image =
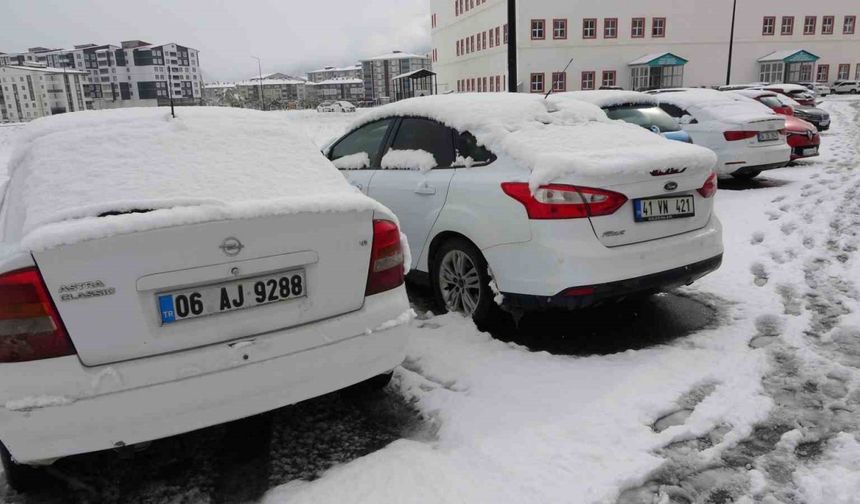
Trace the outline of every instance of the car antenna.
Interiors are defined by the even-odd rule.
[[[544,98],[545,100],[553,93],[554,89],[554,82],[551,82],[550,89],[546,94]],[[564,68],[561,73],[566,73],[567,70],[574,60],[571,58],[568,63]]]

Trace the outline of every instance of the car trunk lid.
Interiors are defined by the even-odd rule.
[[[93,366],[169,353],[273,332],[354,311],[363,306],[373,229],[371,210],[349,212],[303,213],[200,223],[111,236],[33,253],[63,321],[84,365]],[[222,311],[218,296],[223,286],[235,305],[241,284],[245,298],[258,297],[254,289],[261,278],[266,286],[263,305],[250,302]],[[206,305],[200,317],[164,317],[164,296],[172,296],[173,310],[189,313],[188,298],[193,293],[203,293],[197,300]],[[327,335],[321,334],[292,342],[290,352],[330,343]],[[290,280],[303,284],[301,289],[291,289]],[[287,277],[286,291],[277,282]],[[180,307],[179,296],[185,296],[184,306]]]

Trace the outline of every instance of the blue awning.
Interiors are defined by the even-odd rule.
[[[647,66],[651,67],[674,66],[681,66],[686,64],[688,60],[668,52],[661,53],[654,53],[643,56],[629,63],[629,66]]]

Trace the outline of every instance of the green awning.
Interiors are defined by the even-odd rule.
[[[758,62],[777,62],[794,63],[815,62],[819,60],[819,57],[805,50],[794,49],[790,50],[786,50],[773,52],[763,57],[758,59]]]
[[[662,53],[654,53],[643,56],[629,63],[629,66],[647,66],[652,67],[675,66],[680,66],[684,65],[689,61],[672,53],[666,52]]]

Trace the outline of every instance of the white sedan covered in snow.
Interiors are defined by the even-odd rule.
[[[596,106],[576,100],[548,101],[539,96],[512,94],[459,94],[411,99],[381,107],[362,117],[346,135],[327,146],[324,151],[351,183],[395,212],[414,251],[412,265],[416,277],[429,279],[441,306],[473,316],[480,324],[491,321],[497,302],[514,311],[553,307],[574,308],[690,283],[720,266],[723,249],[720,223],[712,210],[717,181],[713,169],[717,157],[705,148],[667,140],[636,125],[611,120]]]
[[[356,108],[354,104],[346,101],[328,101],[324,102],[317,107],[317,111],[323,113],[352,113],[356,112]]]
[[[9,166],[11,179],[0,206],[0,451],[8,482],[20,488],[34,483],[31,469],[21,464],[45,464],[68,455],[127,446],[257,414],[362,382],[382,385],[405,356],[405,328],[412,314],[403,285],[405,248],[394,216],[378,203],[354,190],[305,136],[274,116],[252,111],[189,108],[173,119],[162,109],[136,109],[68,114],[28,124]]]
[[[790,162],[791,148],[787,143],[784,119],[762,104],[727,93],[709,89],[665,89],[651,92],[659,99],[662,108],[681,123],[682,127],[691,137],[694,143],[709,148],[718,155],[717,170],[718,175],[745,179],[758,176],[762,171],[784,167]]]

